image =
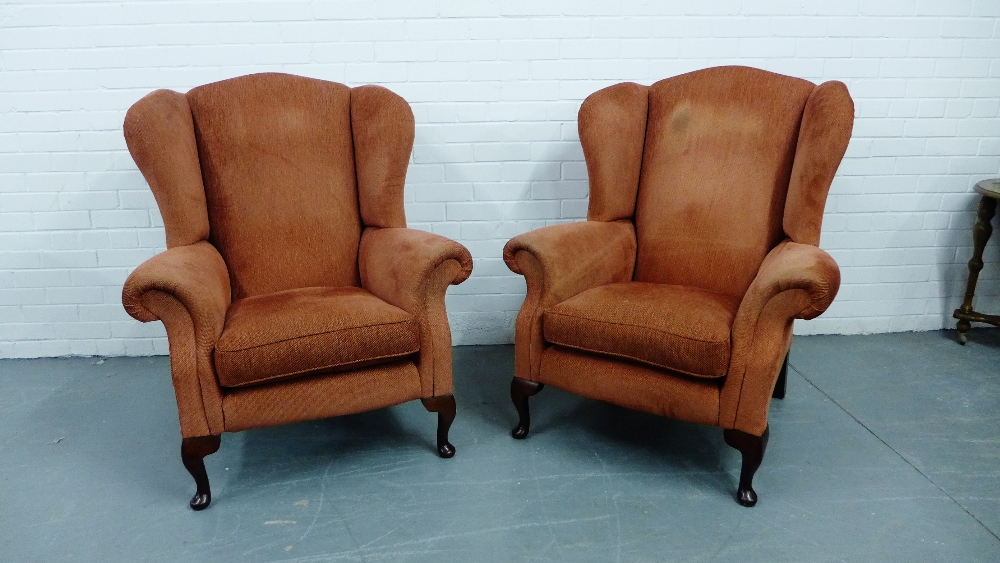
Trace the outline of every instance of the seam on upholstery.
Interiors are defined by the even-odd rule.
[[[240,389],[254,386],[271,381],[288,378],[300,375],[341,367],[347,368],[333,373],[339,373],[345,371],[349,371],[351,366],[379,360],[406,357],[414,354],[418,352],[404,352],[406,353],[390,354],[384,355],[367,359],[339,364],[333,364],[291,372],[259,379],[239,385],[224,387],[228,389]]]
[[[636,194],[632,206],[632,212],[630,216],[624,219],[629,221],[636,232],[636,252],[633,261],[633,274],[631,277],[634,281],[634,273],[637,266],[638,258],[638,238],[637,227],[635,220],[638,205],[639,193],[642,183],[642,174],[646,153],[646,138],[647,140],[650,124],[649,116],[650,94],[651,87],[647,86],[645,88],[646,99],[645,124],[643,131],[642,149],[639,160],[639,174],[637,179]]]
[[[674,371],[700,379],[711,380],[717,380],[726,377],[727,374],[719,375],[713,375],[699,374],[679,369],[658,364],[626,354],[591,350],[572,345],[552,342],[554,345],[573,349],[595,354],[605,355],[623,358],[635,361],[640,363],[658,368]]]
[[[187,305],[175,293],[151,287],[140,294],[138,300],[144,310],[149,311],[143,300],[146,296],[155,297],[154,292],[161,293],[167,296],[176,302],[188,317],[191,324],[191,336],[194,340],[194,376],[200,402],[200,410],[206,427],[211,433],[212,425],[208,412],[208,402],[206,398],[206,390],[202,375],[199,359],[198,328],[195,319]],[[212,372],[211,376],[218,388],[218,379],[212,364]],[[166,321],[150,312],[163,326],[166,331]],[[170,363],[172,384],[173,386],[173,362]],[[223,428],[225,428],[224,409],[219,409],[223,411]],[[168,338],[168,358],[169,354],[169,336]]]
[[[424,331],[420,321],[416,323],[417,327],[418,349],[416,353],[420,355],[418,369],[418,379],[421,365],[426,361],[429,368],[431,397],[436,396],[435,343],[433,332],[430,328],[431,323],[428,311],[430,303],[430,298],[428,290],[428,281],[435,271],[443,261],[434,265],[421,277],[417,288],[418,304],[422,310],[424,322],[428,327],[427,347],[423,346],[422,336]],[[423,380],[419,381],[422,395],[423,395]],[[447,320],[446,310],[445,315]]]
[[[545,298],[549,291],[550,282],[548,269],[540,257],[528,249],[524,249],[537,264],[541,274],[537,299],[532,311],[530,331],[533,332],[536,325],[541,339],[541,349],[535,351],[533,339],[529,333],[528,348],[529,378],[540,379],[542,355],[545,351],[544,326]]]
[[[453,279],[457,279],[464,271],[465,267],[462,260],[450,253],[436,256],[436,261],[428,272],[432,272],[449,261],[455,261],[460,266],[460,273]],[[453,281],[449,281],[447,285],[454,285]]]
[[[772,300],[786,291],[793,291],[797,290],[806,292],[806,294],[811,296],[808,289],[800,288],[791,288],[778,291],[770,297],[760,309],[754,320],[753,329],[753,340],[750,345],[748,357],[754,357],[757,350],[758,342],[757,335],[761,313],[765,310]],[[740,380],[740,388],[737,397],[736,408],[734,414],[732,427],[735,428],[739,418],[739,414],[742,403],[743,392],[746,381],[747,369],[746,364],[743,369],[743,374]],[[801,312],[789,319],[791,323]]]
[[[518,268],[514,271],[525,278],[526,288],[529,281],[527,274],[523,271],[517,263],[517,256],[523,252],[539,266],[540,274],[539,286],[535,292],[537,303],[532,306],[530,313],[527,339],[528,357],[528,372],[526,377],[533,382],[537,378],[533,372],[540,371],[541,355],[544,350],[544,330],[542,319],[545,311],[541,304],[547,292],[546,275],[547,270],[539,257],[529,248],[522,246],[512,254],[512,263]],[[539,331],[542,336],[543,350],[538,353],[538,370],[534,369],[535,365],[533,351],[532,335],[537,321]],[[524,305],[528,303],[528,297],[532,292],[528,287],[522,308],[518,314],[518,318],[524,310]],[[515,319],[515,347],[516,345],[516,332],[517,328]],[[516,357],[515,359],[515,370],[516,368]],[[541,309],[541,314],[537,313]]]
[[[431,324],[427,312],[430,308],[431,300],[437,299],[436,295],[432,296],[429,291],[429,281],[433,276],[433,272],[450,262],[454,262],[459,266],[459,271],[454,278],[445,285],[441,294],[442,310],[450,342],[451,334],[451,329],[447,314],[447,307],[444,303],[449,285],[456,285],[454,280],[462,277],[466,272],[465,263],[459,257],[447,255],[431,269],[428,274],[422,277],[421,285],[419,294],[423,296],[423,309],[430,337],[426,351],[430,359],[431,391],[431,397],[437,397],[436,386],[438,368],[435,351],[436,341],[430,328]],[[418,342],[422,342],[421,338],[423,331],[421,324],[417,321]],[[423,357],[426,348],[421,345],[417,352]],[[454,376],[453,372],[450,377],[454,386]],[[451,360],[451,368],[453,371],[453,360]],[[469,275],[471,275],[471,258]],[[423,388],[421,383],[421,394],[423,394]],[[464,282],[467,277],[461,280]]]
[[[401,321],[396,321],[387,323],[369,324],[341,329],[318,332],[277,340],[267,343],[248,346],[240,348],[234,348],[222,349],[216,346],[215,351],[224,353],[244,351],[257,348],[261,348],[277,344],[311,337],[338,333],[352,330],[395,325],[411,322],[415,322],[414,318]]]
[[[445,299],[448,286],[454,285],[453,281],[462,275],[465,270],[463,261],[453,256],[443,256],[441,260],[435,264],[421,280],[419,293],[423,298],[423,311],[428,327],[429,338],[427,347],[420,346],[423,329],[417,321],[418,343],[419,347],[417,351],[421,356],[420,361],[424,360],[423,355],[426,350],[429,360],[431,387],[431,397],[437,396],[436,390],[437,368],[435,349],[436,340],[430,327],[431,323],[429,317],[430,301],[437,298],[429,294],[429,281],[436,270],[450,261],[456,262],[460,269],[456,277],[445,286],[441,297],[442,303]],[[447,305],[442,308],[450,339],[450,326],[447,315]],[[452,374],[452,385],[455,376]],[[423,394],[421,384],[421,395]]]
[[[804,309],[797,314],[795,318],[804,318],[805,315],[811,313],[816,313],[815,317],[826,311],[824,310],[822,311],[813,305],[809,305],[806,309]]]
[[[356,210],[361,230],[360,236],[364,235],[364,231],[369,226],[365,224],[361,209],[361,192],[362,190],[358,176],[358,153],[355,136],[354,127],[353,98],[353,92],[354,88],[348,87],[347,92],[348,126],[351,143],[353,174],[355,182],[355,191],[357,195],[357,206]],[[360,264],[360,251],[356,261]],[[361,277],[360,266],[357,276]],[[360,248],[360,237],[358,243]]]
[[[546,310],[542,314],[550,314],[575,319],[585,320],[585,321],[617,326],[631,327],[659,332],[659,333],[678,337],[689,341],[710,344],[718,344],[723,343],[729,340],[729,334],[726,339],[714,340],[703,340],[684,336],[671,333],[657,328],[625,323],[618,323],[568,314]],[[732,328],[730,325],[730,333]]]
[[[731,427],[735,430],[739,417],[740,408],[742,404],[743,392],[746,382],[747,368],[747,364],[749,360],[745,360],[739,382],[739,388],[736,400],[736,405],[733,416]],[[753,340],[750,345],[748,350],[747,357],[752,357],[756,349],[757,341],[757,331],[760,315],[759,313],[755,316],[752,337]],[[768,305],[765,303],[764,308]],[[768,303],[771,302],[769,298]],[[761,311],[764,310],[762,306]]]
[[[126,290],[123,290],[123,306],[128,314],[143,323],[157,321],[162,319],[148,309],[142,301],[145,295],[151,291],[157,289],[150,287],[131,292],[126,299]],[[163,291],[175,299],[178,299],[173,294]],[[149,320],[141,320],[140,317],[145,318]]]
[[[630,277],[630,281],[635,281],[635,275],[638,268],[639,250],[639,239],[638,224],[636,218],[640,193],[643,183],[643,168],[645,160],[647,147],[646,141],[649,137],[650,121],[650,100],[651,86],[645,86],[646,99],[645,118],[645,126],[643,129],[643,134],[642,149],[639,161],[639,173],[631,215],[626,219],[632,226],[636,244],[632,264],[632,273]]]
[[[357,256],[358,268],[358,273],[360,280],[360,287],[366,291],[368,291],[374,295],[370,290],[366,288],[365,280],[370,278],[368,271],[368,258],[362,259],[361,245],[370,229],[373,232],[381,228],[364,225],[362,220],[362,227],[361,236],[359,240],[359,251]],[[357,158],[357,154],[355,151],[355,159]],[[353,131],[352,133],[352,144],[353,142]],[[355,165],[355,175],[356,173],[356,167]]]

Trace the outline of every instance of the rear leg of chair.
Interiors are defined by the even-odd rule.
[[[221,437],[216,435],[197,437],[183,438],[181,448],[182,462],[195,481],[197,489],[190,502],[190,507],[194,510],[199,511],[208,507],[211,502],[211,492],[208,478],[204,463],[204,458],[218,451],[221,443]]]
[[[456,451],[455,447],[449,442],[449,430],[456,416],[456,403],[453,395],[445,395],[421,399],[424,406],[429,412],[436,412],[438,416],[437,439],[437,450],[440,457],[445,458],[450,458],[454,456]]]
[[[773,398],[784,399],[786,394],[787,382],[788,358],[787,352],[779,373],[775,388],[772,395]]]
[[[734,429],[724,429],[724,439],[728,445],[740,451],[742,455],[742,465],[738,490],[736,499],[742,506],[753,507],[757,501],[757,495],[752,486],[753,478],[762,461],[769,435],[769,428],[765,427],[764,433],[760,437]]]
[[[519,416],[519,422],[513,429],[511,434],[516,439],[524,439],[528,434],[530,427],[530,414],[529,410],[528,399],[539,392],[544,388],[544,384],[515,377],[511,381],[510,395]]]

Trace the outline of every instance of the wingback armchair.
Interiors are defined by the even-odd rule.
[[[626,82],[597,91],[583,102],[577,120],[591,185],[587,221],[546,227],[515,237],[505,245],[504,258],[510,269],[526,277],[527,294],[515,327],[515,373],[510,394],[520,417],[512,436],[526,438],[530,423],[528,399],[547,384],[584,396],[663,416],[724,428],[725,442],[741,451],[743,462],[736,500],[748,507],[757,503],[751,481],[767,446],[769,399],[784,395],[783,366],[791,344],[793,319],[812,319],[828,309],[839,288],[839,268],[818,245],[827,192],[848,144],[853,124],[853,103],[844,84],[833,81],[817,86],[807,81],[746,67],[718,67],[686,74],[645,86]]]
[[[158,89],[133,105],[126,115],[124,129],[128,148],[154,194],[163,219],[168,249],[140,265],[126,280],[121,301],[129,314],[142,322],[162,320],[166,328],[182,439],[182,461],[196,481],[197,491],[190,503],[194,510],[206,509],[212,499],[203,459],[218,450],[222,433],[366,411],[421,398],[427,410],[438,413],[437,452],[446,459],[456,453],[447,436],[456,409],[452,391],[451,336],[444,303],[446,286],[463,282],[471,273],[471,256],[464,246],[440,236],[406,228],[402,189],[414,137],[414,119],[408,104],[397,95],[377,85],[356,87],[284,74],[255,74],[201,86],[184,94]]]

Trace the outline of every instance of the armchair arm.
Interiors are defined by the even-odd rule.
[[[796,243],[786,239],[767,255],[738,309],[732,332],[732,352],[728,374],[721,393],[720,422],[724,428],[734,428],[759,436],[767,425],[767,411],[780,366],[791,344],[793,319],[813,319],[826,311],[836,295],[840,284],[840,268],[829,254],[815,246]]]
[[[546,227],[520,235],[508,241],[504,249],[504,259],[511,270],[526,277],[527,294],[517,318],[515,330],[515,376],[536,381],[544,346],[541,321],[544,309],[570,298],[586,290],[603,285],[631,280],[636,256],[636,238],[634,226],[630,221],[603,222],[599,221],[587,221]]]
[[[171,360],[171,371],[180,414],[182,435],[190,437],[220,434],[223,430],[221,395],[212,363],[212,352],[224,325],[226,313],[231,301],[230,281],[226,264],[218,252],[209,242],[201,241],[188,245],[174,247],[144,262],[126,279],[122,294],[122,305],[132,317],[143,322],[162,320],[167,330]]]
[[[381,299],[414,315],[420,329],[420,352],[417,363],[423,396],[428,397],[452,394],[451,335],[444,300],[448,285],[458,285],[470,276],[473,267],[471,253],[459,243],[435,234],[408,228],[382,228],[370,227],[365,229],[361,239],[359,254],[359,265],[362,287]]]

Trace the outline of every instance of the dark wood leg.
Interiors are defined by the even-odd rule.
[[[775,388],[772,394],[773,398],[781,399],[785,398],[787,383],[788,355],[787,352],[779,373]]]
[[[444,395],[440,396],[421,399],[424,406],[429,412],[436,412],[438,416],[437,439],[437,449],[438,453],[441,458],[450,458],[454,456],[456,452],[455,448],[449,441],[449,430],[456,416],[456,403],[453,395]]]
[[[736,499],[742,506],[753,507],[757,501],[757,495],[752,486],[753,478],[762,461],[769,435],[769,430],[767,426],[762,435],[757,436],[733,429],[724,429],[724,439],[728,445],[740,451],[742,455],[742,465],[738,490]]]
[[[512,431],[512,436],[516,439],[523,439],[527,436],[530,426],[530,415],[528,403],[528,398],[538,393],[544,388],[544,384],[515,377],[511,381],[510,395],[519,416],[519,421]]]
[[[195,480],[197,490],[190,502],[190,507],[194,510],[199,511],[208,507],[211,502],[211,492],[207,473],[203,461],[205,457],[218,451],[221,443],[221,436],[209,436],[183,438],[181,449],[182,460],[185,467]]]
[[[972,304],[979,274],[984,265],[982,257],[986,244],[992,233],[991,221],[994,216],[998,200],[983,195],[979,205],[976,223],[973,228],[974,254],[968,264],[969,274],[965,296],[962,306],[953,315],[959,319],[957,325],[960,343],[964,345],[967,340],[967,333],[971,327],[970,316],[974,316]]]

